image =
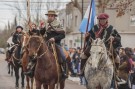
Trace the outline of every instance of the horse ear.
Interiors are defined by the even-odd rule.
[[[103,37],[102,42],[105,42],[105,38],[104,39]]]

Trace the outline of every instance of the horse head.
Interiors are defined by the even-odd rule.
[[[29,57],[34,58],[35,58],[42,53],[39,52],[41,52],[42,48],[41,46],[43,46],[44,39],[42,37],[38,36],[31,36],[28,41],[26,48],[27,48]]]
[[[98,69],[99,65],[103,60],[102,61],[103,57],[106,57],[107,55],[106,56],[104,55],[106,52],[106,48],[104,42],[104,41],[99,38],[95,39],[97,40],[92,40],[90,52],[91,56],[90,56],[88,61],[90,62],[92,68],[97,69]]]

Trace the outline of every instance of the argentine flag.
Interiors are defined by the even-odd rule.
[[[91,3],[88,7],[85,14],[80,26],[80,32],[85,33],[86,33],[86,29],[87,29],[89,30],[88,31],[90,31],[90,29],[94,26],[96,14],[95,3],[95,1],[93,0],[91,0]],[[87,25],[88,23],[88,29],[87,26]],[[90,13],[90,11],[91,11],[91,12]],[[89,19],[89,20],[88,21],[88,19]]]

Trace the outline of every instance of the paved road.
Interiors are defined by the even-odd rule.
[[[10,74],[9,76],[7,69],[8,71],[7,64],[4,60],[5,59],[5,55],[1,54],[0,55],[0,89],[15,89],[15,77],[13,76],[12,78]],[[70,80],[66,80],[66,85],[65,89],[87,89],[85,87],[78,84],[78,82],[74,81],[74,82]],[[71,77],[70,78],[71,80]],[[21,82],[20,83],[21,85]]]

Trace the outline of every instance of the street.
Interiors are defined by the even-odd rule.
[[[3,59],[5,59],[5,55],[1,54],[0,55],[0,89],[15,89],[15,78],[13,73],[13,78],[12,76],[8,74],[8,70],[6,61]],[[87,89],[83,86],[79,85],[79,82],[75,81],[74,82],[68,79],[67,78],[66,83],[65,89]],[[20,84],[21,86],[21,82],[19,82]],[[34,88],[35,89],[35,85]],[[19,89],[21,89],[20,87]]]

